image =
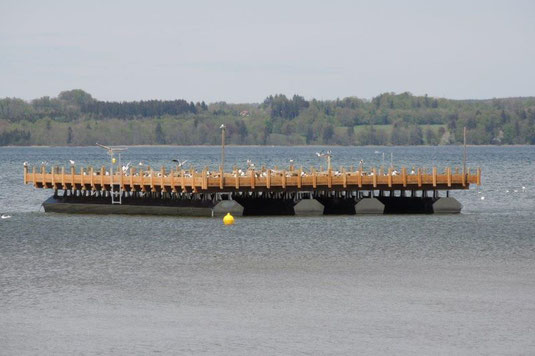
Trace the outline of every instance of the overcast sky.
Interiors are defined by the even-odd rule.
[[[403,92],[453,98],[485,98],[535,95],[535,1],[306,1],[192,1],[46,1],[0,0],[0,97],[18,97],[29,99],[44,96],[56,96],[62,90],[82,88],[100,100],[181,99],[197,101],[260,102],[271,93],[300,94],[307,98],[332,99],[353,96],[369,98],[383,92]]]

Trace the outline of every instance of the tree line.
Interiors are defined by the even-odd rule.
[[[535,144],[535,97],[480,100],[455,100],[408,94],[383,93],[369,100],[354,97],[332,100],[307,100],[298,94],[290,97],[280,94],[268,96],[262,103],[243,104],[192,102],[181,100],[154,100],[123,102],[99,101],[81,89],[61,92],[56,98],[44,97],[28,101],[16,98],[0,98],[0,145],[93,145],[96,141],[111,144],[218,144],[220,139],[220,124],[226,124],[229,144],[292,145],[318,144],[335,145],[423,145],[456,144],[462,142],[462,129],[467,127],[470,144]]]

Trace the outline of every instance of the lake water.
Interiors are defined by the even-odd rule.
[[[321,217],[270,217],[238,218],[234,226],[224,226],[219,218],[149,217],[45,214],[39,206],[52,192],[22,185],[22,162],[68,165],[69,158],[83,165],[100,166],[108,161],[103,150],[96,148],[0,148],[0,213],[12,215],[11,219],[0,220],[0,355],[48,354],[258,354],[535,354],[535,146],[515,147],[469,147],[468,166],[483,168],[483,185],[479,189],[452,193],[465,207],[460,215],[329,216]],[[333,166],[357,164],[363,158],[366,166],[381,165],[383,151],[388,165],[392,151],[395,165],[430,167],[462,166],[462,148],[458,147],[334,147]],[[261,164],[285,166],[293,158],[297,166],[323,165],[314,154],[323,147],[227,147],[227,165],[244,165],[247,158]],[[220,154],[219,147],[131,147],[123,155],[123,162],[145,162],[157,168],[175,158],[188,159],[199,167],[218,165]]]

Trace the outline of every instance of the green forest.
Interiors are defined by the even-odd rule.
[[[271,95],[261,103],[244,104],[192,102],[182,100],[157,100],[122,102],[100,101],[81,89],[62,91],[57,97],[43,97],[28,101],[16,98],[0,98],[0,145],[93,145],[97,142],[114,145],[218,145],[221,139],[220,125],[225,123],[227,130],[227,143],[237,145],[446,145],[461,143],[463,127],[467,127],[467,140],[469,144],[535,144],[535,97],[511,98],[480,100],[455,100],[408,94],[384,93],[369,100],[354,97],[332,100],[307,100],[301,96]]]

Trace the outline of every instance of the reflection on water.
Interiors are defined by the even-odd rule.
[[[453,194],[464,206],[463,215],[276,217],[238,218],[234,226],[223,226],[221,219],[199,218],[58,215],[39,212],[39,204],[51,193],[22,185],[22,162],[64,164],[71,158],[81,164],[103,165],[107,157],[96,148],[0,148],[0,213],[8,213],[14,217],[0,222],[0,347],[5,354],[186,353],[264,354],[283,353],[405,353],[510,353],[527,354],[535,352],[532,330],[535,326],[535,216],[534,147],[474,147],[469,150],[469,165],[483,168],[483,187]],[[373,151],[394,152],[394,164],[408,166],[461,165],[459,147],[408,147],[366,148],[342,147],[333,149],[335,165],[357,165],[360,158],[370,165],[381,165],[382,155]],[[290,159],[303,166],[320,165],[314,154],[318,147],[230,147],[227,152],[227,163],[244,165],[248,158],[259,164],[286,166]],[[123,162],[144,160],[157,167],[178,156],[197,162],[199,167],[218,164],[219,147],[134,147],[125,152]]]

